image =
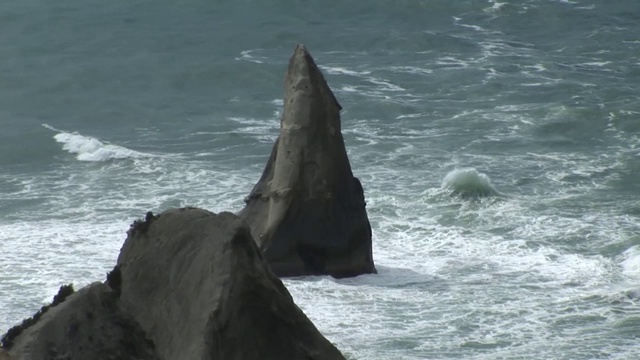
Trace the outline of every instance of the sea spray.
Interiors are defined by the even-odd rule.
[[[449,190],[454,194],[464,198],[476,198],[494,196],[499,194],[493,187],[491,184],[490,178],[485,174],[479,172],[473,168],[465,168],[461,169],[456,169],[448,173],[443,180],[442,184],[442,188]]]

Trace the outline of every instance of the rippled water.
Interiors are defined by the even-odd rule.
[[[0,126],[0,331],[4,331],[48,302],[61,284],[72,282],[78,287],[103,278],[113,265],[130,223],[150,211],[190,205],[217,211],[238,209],[260,175],[278,132],[284,72],[295,43],[306,43],[343,107],[343,131],[354,173],[363,182],[374,238],[374,258],[380,274],[338,280],[326,277],[289,278],[284,283],[315,325],[351,359],[595,359],[634,359],[640,356],[637,343],[640,326],[640,183],[640,100],[640,2],[632,1],[395,1],[245,1],[123,2],[25,0],[0,2]]]

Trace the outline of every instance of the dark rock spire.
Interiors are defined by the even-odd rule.
[[[290,61],[285,81],[284,109],[280,132],[262,176],[246,199],[246,207],[238,214],[249,223],[254,237],[274,272],[280,276],[292,276],[328,274],[338,278],[376,272],[372,256],[371,230],[366,211],[363,190],[359,180],[353,176],[341,132],[340,106],[310,54],[303,45],[298,45]]]

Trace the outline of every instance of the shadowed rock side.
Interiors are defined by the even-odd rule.
[[[372,256],[371,230],[365,207],[364,193],[359,180],[353,176],[341,132],[340,112],[341,108],[311,56],[303,45],[298,45],[290,61],[285,82],[284,112],[281,122],[281,130],[261,178],[245,201],[247,206],[238,214],[249,223],[254,237],[273,271],[280,276],[320,275],[328,274],[338,278],[376,272]]]
[[[188,208],[166,211],[155,217],[144,232],[132,228],[118,258],[121,298],[127,309],[133,314],[156,345],[160,355],[164,360],[255,359],[318,359],[335,360],[344,359],[341,353],[317,331],[315,327],[295,304],[283,284],[270,270],[253,240],[245,222],[232,213],[214,214],[204,210]]]
[[[40,317],[36,323],[25,329],[15,338],[9,351],[10,360],[43,360],[58,359],[79,360],[92,359],[159,360],[152,342],[148,340],[139,325],[128,315],[123,312],[117,294],[103,283],[94,283],[71,295],[63,302],[49,309]]]

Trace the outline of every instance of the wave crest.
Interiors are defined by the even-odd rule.
[[[144,157],[148,155],[120,146],[104,143],[95,138],[86,136],[76,133],[70,133],[59,130],[43,123],[43,127],[59,132],[53,138],[58,142],[63,144],[63,149],[73,154],[77,154],[76,158],[81,161],[92,161],[96,162],[114,159],[120,159]]]
[[[450,191],[455,194],[465,198],[474,197],[485,197],[494,196],[500,194],[493,187],[491,184],[490,178],[485,174],[479,172],[473,168],[466,168],[462,169],[456,169],[448,173],[443,180],[442,187]]]
[[[621,264],[623,272],[626,276],[636,278],[640,277],[640,246],[634,246],[626,250],[623,254],[625,258]]]

